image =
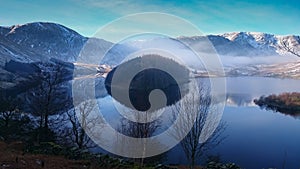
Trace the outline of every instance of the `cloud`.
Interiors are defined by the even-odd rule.
[[[182,19],[173,15],[166,14],[160,13],[147,12],[145,13],[141,13],[137,15],[130,15],[113,21],[107,25],[103,26],[101,30],[96,35],[96,37],[106,39],[111,41],[116,42],[125,37],[134,35],[139,34],[149,33],[162,34],[173,38],[177,37],[181,35],[190,36],[196,35],[201,35],[201,33],[196,27],[185,20]]]
[[[198,15],[194,10],[190,10],[190,8],[188,7],[182,7],[184,6],[177,4],[179,3],[164,1],[145,1],[123,0],[105,1],[99,0],[85,0],[87,1],[74,0],[76,1],[90,7],[103,9],[109,11],[114,14],[118,16],[122,16],[135,13],[146,12],[162,12],[180,16],[187,16],[186,18],[193,16],[199,16],[199,12]]]
[[[159,8],[160,7],[154,4],[145,4],[145,3],[141,1],[125,0],[104,1],[94,0],[87,0],[83,2],[85,3],[84,4],[91,7],[104,9],[118,15],[125,15],[140,12],[151,11]]]

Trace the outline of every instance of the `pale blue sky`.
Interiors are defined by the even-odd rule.
[[[258,0],[248,1],[244,0],[240,1],[236,0],[198,0],[186,1],[182,0],[170,1],[159,0],[147,1],[138,1],[130,0],[126,1],[120,0],[66,0],[48,1],[42,0],[38,1],[32,0],[0,0],[0,26],[8,26],[16,24],[22,24],[30,22],[43,21],[59,23],[73,29],[83,35],[87,36],[91,36],[102,26],[122,16],[139,12],[163,12],[175,15],[186,19],[196,25],[200,30],[206,34],[215,34],[227,32],[242,31],[247,31],[264,32],[283,35],[290,34],[295,34],[300,35],[300,1],[296,0]]]

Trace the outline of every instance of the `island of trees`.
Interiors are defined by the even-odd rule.
[[[262,108],[264,108],[279,112],[290,115],[295,116],[299,116],[300,114],[300,93],[296,92],[291,92],[293,93],[284,93],[277,95],[273,94],[268,96],[262,96],[258,99],[255,99],[254,102],[256,104]]]

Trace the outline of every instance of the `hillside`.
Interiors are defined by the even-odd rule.
[[[46,61],[50,58],[58,59],[67,62],[75,62],[81,50],[86,42],[93,43],[93,48],[90,53],[85,53],[86,57],[89,57],[95,53],[95,50],[104,52],[112,47],[113,43],[101,39],[89,38],[82,36],[75,31],[64,26],[55,23],[39,22],[35,22],[22,25],[14,25],[10,27],[0,27],[0,65],[3,65],[6,61],[13,60],[23,62],[27,62]],[[178,37],[177,39],[186,43],[200,51],[205,49],[201,46],[201,42],[207,38],[211,41],[219,55],[240,57],[245,56],[250,57],[265,56],[282,56],[283,61],[290,61],[291,54],[281,47],[283,42],[287,42],[288,47],[292,49],[299,50],[300,48],[300,37],[295,35],[282,36],[264,33],[244,32],[236,32],[234,33],[227,33],[220,35],[197,36],[189,37]],[[119,51],[112,51],[111,60],[117,59],[126,53],[129,48],[138,48],[146,42],[138,41],[127,46],[120,46],[116,48]],[[159,43],[159,42],[163,43],[163,40],[157,39],[153,39],[153,41],[146,41],[147,45],[151,45],[155,42]],[[292,61],[297,59],[292,57]]]
[[[169,42],[179,40],[189,45],[199,52],[205,53],[205,46],[200,45],[204,40],[209,39],[219,55],[227,76],[257,76],[280,77],[299,78],[299,57],[294,56],[283,48],[282,44],[285,42],[289,48],[300,52],[300,40],[299,36],[293,35],[285,36],[263,33],[243,32],[227,33],[220,35],[197,36],[189,37],[179,37],[176,39],[156,38],[143,41],[133,41],[130,43],[117,45],[102,39],[84,37],[73,30],[59,24],[44,22],[35,22],[22,25],[15,25],[8,27],[0,27],[0,89],[12,88],[23,81],[30,80],[24,73],[20,74],[22,67],[16,67],[20,70],[12,70],[16,68],[7,67],[14,62],[21,66],[29,67],[29,63],[34,67],[40,66],[44,63],[49,62],[56,64],[59,63],[83,65],[87,64],[86,68],[94,70],[88,72],[96,72],[94,65],[101,64],[106,64],[112,66],[116,66],[129,54],[145,47],[146,46],[156,48],[162,45],[166,45],[171,49],[176,49],[180,54],[180,50],[187,50],[187,48],[180,48],[174,43]],[[82,52],[84,45],[88,44],[89,49]],[[101,61],[99,57],[106,53],[105,57]],[[94,64],[90,68],[88,64]],[[78,64],[75,62],[85,62]],[[81,60],[77,61],[80,56]]]

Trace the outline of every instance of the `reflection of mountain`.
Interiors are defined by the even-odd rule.
[[[227,93],[226,101],[226,105],[229,106],[236,106],[240,107],[249,106],[255,106],[254,102],[253,104],[253,100],[254,98],[249,94],[243,94],[233,93],[229,93],[228,95]]]

